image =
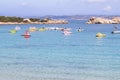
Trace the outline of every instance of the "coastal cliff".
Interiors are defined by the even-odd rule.
[[[89,19],[88,22],[85,23],[90,24],[120,24],[120,17],[115,17],[111,19],[109,19],[98,17],[93,17]]]

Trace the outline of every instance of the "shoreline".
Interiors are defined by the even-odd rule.
[[[7,24],[68,24],[68,21],[64,20],[50,20],[46,22],[0,22],[0,25]]]
[[[8,23],[1,23],[0,21],[0,25],[7,25],[18,24],[18,25],[21,24],[69,24],[67,23],[12,23],[14,22],[10,23],[6,22]]]

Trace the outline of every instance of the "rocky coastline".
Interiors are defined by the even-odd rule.
[[[108,19],[100,17],[93,17],[91,18],[85,23],[90,24],[120,24],[120,17],[113,17],[112,19]]]
[[[64,20],[51,20],[47,22],[0,22],[0,24],[68,24],[68,21]]]
[[[41,18],[26,18],[16,17],[12,17],[0,16],[0,24],[68,24],[68,21],[64,20],[58,20],[57,18],[57,20],[49,18],[39,19]]]

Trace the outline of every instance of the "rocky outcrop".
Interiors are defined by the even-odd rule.
[[[50,21],[46,22],[46,24],[67,24],[68,22],[69,21],[61,20],[48,20]]]
[[[111,20],[115,22],[113,23],[120,24],[120,17],[115,17]]]
[[[120,17],[115,17],[112,19],[107,19],[99,17],[93,17],[89,19],[87,23],[88,24],[120,24]]]

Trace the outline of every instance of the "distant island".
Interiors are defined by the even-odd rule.
[[[43,16],[40,18],[46,18],[46,17],[54,19],[59,19],[72,20],[87,20],[93,17],[99,17],[107,19],[111,19],[115,17],[120,17],[120,15],[64,15],[58,16],[50,15],[46,15],[48,16]],[[38,15],[38,17],[39,17],[39,16]]]
[[[49,18],[40,19],[38,18],[26,18],[16,17],[12,17],[0,16],[0,24],[66,24],[69,22],[65,20],[57,20]]]

